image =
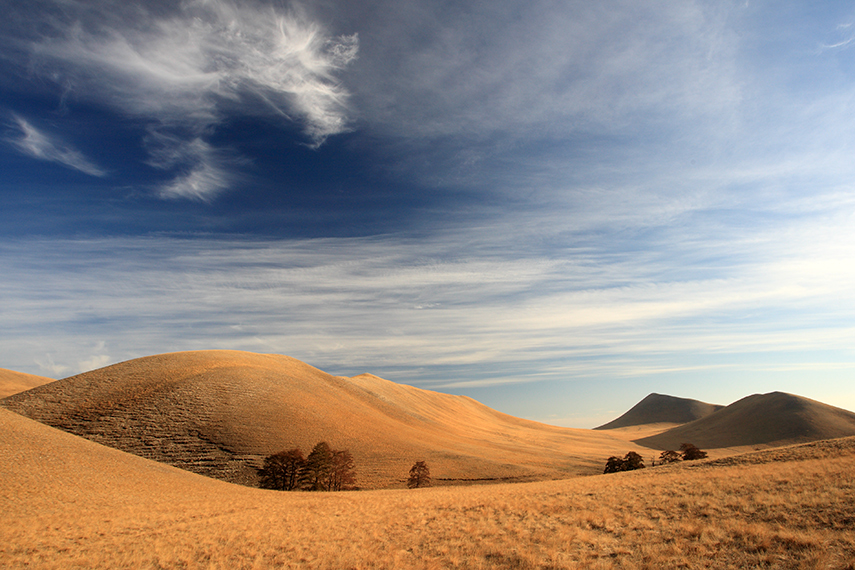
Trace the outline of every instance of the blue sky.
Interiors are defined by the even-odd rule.
[[[473,397],[506,413],[561,425],[589,428],[613,419],[652,391],[726,404],[753,393],[783,390],[855,410],[855,10],[849,2],[654,2],[322,0],[301,3],[204,0],[179,2],[35,1],[4,6],[0,46],[0,367],[58,378],[135,357],[171,351],[220,348],[287,354],[337,375],[370,372],[394,381]]]

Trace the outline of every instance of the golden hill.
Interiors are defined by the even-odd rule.
[[[606,430],[654,424],[683,424],[703,418],[724,407],[695,400],[653,393],[646,397],[620,417],[608,423],[593,429],[600,430]]]
[[[7,569],[122,568],[309,568],[321,569],[526,568],[772,568],[851,568],[855,548],[852,464],[855,457],[855,438],[829,441],[712,461],[696,461],[619,474],[509,485],[331,493],[282,492],[248,488],[210,479],[108,448],[0,409],[0,566]]]
[[[750,446],[775,446],[850,436],[855,435],[855,413],[802,397],[779,392],[749,396],[702,418],[655,435],[633,440],[640,445],[656,449],[679,449],[681,443],[690,442],[703,449],[728,448]]]
[[[55,381],[53,379],[40,376],[23,373],[5,369],[0,369],[0,398],[4,398],[11,395],[22,392],[41,385]]]
[[[606,457],[644,449],[603,432],[556,427],[505,415],[466,397],[441,394],[395,383],[367,374],[349,378],[332,376],[290,357],[230,351],[201,351],[159,355],[132,360],[62,380],[2,400],[2,405],[27,417],[115,448],[212,477],[255,486],[255,469],[267,454],[297,446],[307,454],[318,441],[326,440],[335,449],[349,449],[355,459],[358,485],[364,489],[403,486],[409,468],[417,459],[427,461],[436,483],[550,479],[601,472]]]

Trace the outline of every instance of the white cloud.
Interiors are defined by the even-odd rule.
[[[85,25],[81,23],[58,29],[32,48],[46,74],[60,77],[78,98],[98,100],[151,123],[150,132],[163,131],[174,137],[180,131],[188,147],[198,146],[226,113],[274,115],[301,124],[312,146],[320,146],[327,137],[348,130],[348,93],[336,76],[355,59],[358,48],[357,35],[330,37],[321,26],[297,11],[282,12],[252,4],[238,6],[226,1],[200,0],[181,3],[179,10],[168,16],[154,17],[141,9],[125,22],[115,18],[103,18],[108,24]],[[173,183],[164,188],[161,195],[210,198],[230,183],[226,175],[236,165],[214,159],[215,152],[189,152],[193,157]]]
[[[17,136],[10,136],[5,139],[21,152],[36,159],[58,163],[75,170],[97,177],[105,177],[107,173],[90,161],[81,153],[63,142],[59,138],[51,136],[31,124],[20,116],[13,115],[13,119],[17,127],[18,132]]]
[[[52,354],[48,354],[41,358],[36,358],[33,362],[37,365],[39,370],[50,375],[49,377],[55,378],[59,378],[65,375],[69,368],[68,366],[55,363]]]
[[[98,369],[111,364],[111,359],[109,355],[102,354],[100,355],[94,355],[84,360],[78,362],[78,369],[82,372]]]
[[[415,242],[393,238],[253,242],[220,240],[128,239],[5,244],[0,252],[8,262],[2,294],[15,309],[4,313],[0,325],[8,351],[35,331],[53,331],[56,347],[75,347],[78,340],[111,334],[111,355],[120,358],[183,349],[228,348],[284,353],[336,371],[397,371],[397,380],[441,381],[446,386],[479,386],[553,378],[623,377],[735,368],[763,353],[781,356],[780,366],[799,366],[790,356],[807,351],[812,363],[823,350],[848,354],[855,334],[850,324],[855,312],[851,284],[855,278],[851,207],[846,211],[748,231],[741,237],[728,233],[698,249],[690,231],[666,241],[648,243],[646,252],[600,248],[534,253],[527,236],[497,228],[460,231]],[[438,378],[441,369],[452,371],[453,377]]]
[[[239,176],[233,167],[245,162],[223,149],[216,149],[200,138],[189,140],[154,130],[145,140],[150,153],[149,164],[157,168],[169,171],[177,169],[182,172],[176,177],[159,188],[159,195],[164,198],[186,198],[202,200],[209,200],[230,187]]]

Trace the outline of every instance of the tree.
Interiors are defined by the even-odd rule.
[[[411,468],[409,472],[409,477],[407,483],[408,488],[412,489],[413,488],[428,487],[432,484],[430,472],[427,464],[423,461],[417,461]]]
[[[646,468],[645,467],[642,456],[634,451],[631,451],[626,454],[623,461],[624,465],[624,470],[628,471]]]
[[[629,451],[624,458],[622,458],[615,456],[609,457],[605,466],[604,473],[613,473],[625,471],[628,471],[645,468],[642,457],[637,453],[633,451]]]
[[[328,443],[324,441],[315,445],[306,460],[300,477],[303,489],[319,491],[329,490],[332,465],[333,452]]]
[[[290,450],[278,452],[265,458],[263,467],[259,469],[260,485],[263,488],[287,491],[295,489],[299,481],[300,474],[303,469],[305,461],[299,447]]]
[[[354,464],[353,458],[348,450],[334,450],[332,453],[330,474],[328,484],[328,490],[337,491],[352,488],[355,483]]]
[[[605,468],[604,474],[610,473],[614,473],[624,471],[623,464],[623,459],[616,456],[612,456],[608,458]]]
[[[669,463],[678,462],[681,458],[680,454],[675,451],[671,450],[666,450],[661,453],[659,458],[661,463],[665,464]]]
[[[690,460],[694,460],[703,459],[707,457],[707,453],[699,449],[694,445],[690,443],[683,443],[680,447],[682,454],[683,460],[689,461]]]

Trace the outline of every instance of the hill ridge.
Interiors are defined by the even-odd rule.
[[[855,413],[807,398],[779,391],[762,394],[754,394],[741,399],[709,415],[689,423],[672,428],[659,434],[634,440],[638,444],[658,449],[677,449],[681,443],[690,442],[700,447],[709,449],[764,445],[786,445],[851,436],[855,435]]]
[[[710,404],[696,400],[660,394],[654,392],[644,398],[624,414],[609,422],[593,429],[600,430],[606,430],[634,426],[662,423],[684,424],[704,417],[724,407],[720,405]]]
[[[0,368],[0,399],[22,392],[26,391],[35,387],[55,381],[51,378]]]
[[[318,441],[325,440],[336,449],[349,449],[356,460],[358,485],[369,488],[401,486],[413,461],[427,460],[436,479],[527,480],[557,478],[601,471],[602,457],[640,447],[605,433],[557,427],[505,415],[468,397],[437,393],[363,374],[353,377],[333,376],[291,357],[232,351],[194,351],[143,357],[64,379],[2,400],[0,404],[23,415],[99,443],[205,475],[254,486],[256,469],[267,454],[297,446],[307,453]]]

